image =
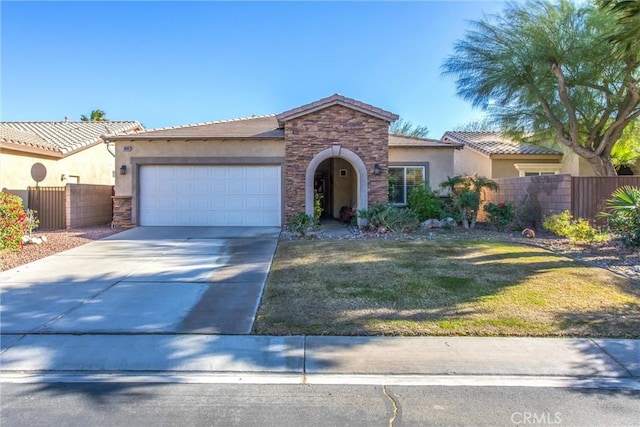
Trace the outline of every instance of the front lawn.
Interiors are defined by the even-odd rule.
[[[299,241],[280,242],[267,284],[254,329],[256,334],[371,335],[579,336],[610,337],[640,337],[640,284],[603,269],[589,266],[532,246],[494,241],[438,240],[415,241],[351,240]]]

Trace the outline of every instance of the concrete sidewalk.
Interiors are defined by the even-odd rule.
[[[212,377],[244,379],[245,383],[260,376],[261,382],[320,383],[406,382],[411,384],[431,379],[474,378],[484,384],[491,378],[532,379],[562,379],[561,386],[630,388],[640,390],[640,340],[604,339],[481,338],[467,337],[364,337],[146,334],[112,335],[29,334],[1,336],[0,377],[3,381],[39,381],[48,380],[64,381],[74,378],[79,381],[107,378],[111,381],[138,376],[157,381],[168,381],[188,378],[190,382],[211,381]]]

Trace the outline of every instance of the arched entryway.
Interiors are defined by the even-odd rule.
[[[368,184],[366,168],[359,156],[347,149],[335,145],[319,153],[311,161],[307,167],[305,181],[305,213],[313,216],[314,206],[314,193],[320,183],[323,174],[325,187],[320,189],[328,197],[332,200],[325,200],[325,207],[331,211],[327,213],[334,217],[339,217],[340,209],[344,206],[354,207],[358,209],[368,209]]]

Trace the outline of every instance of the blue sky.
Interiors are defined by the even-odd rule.
[[[445,130],[481,116],[456,94],[453,80],[441,76],[441,63],[451,53],[455,41],[463,36],[468,20],[482,19],[483,13],[499,13],[504,2],[457,1],[435,2],[188,2],[1,2],[1,119],[5,121],[63,120],[66,115],[73,121],[99,107],[113,120],[137,120],[151,128],[282,112],[337,92],[390,111],[416,124],[427,125],[431,137],[440,138]]]

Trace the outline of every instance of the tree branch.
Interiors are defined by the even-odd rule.
[[[566,81],[563,73],[558,64],[553,63],[551,67],[552,72],[556,77],[558,81],[558,91],[560,99],[566,110],[569,118],[570,138],[574,143],[579,145],[578,122],[574,107],[573,106],[570,101],[567,89]]]
[[[624,106],[621,105],[615,121],[612,124],[605,132],[600,142],[598,147],[595,151],[596,155],[600,155],[604,150],[611,139],[615,140],[619,139],[622,134],[623,130],[627,123],[628,123],[640,114],[640,110],[633,111],[640,101],[640,94],[638,90],[637,81],[631,80],[630,84],[628,97]]]

